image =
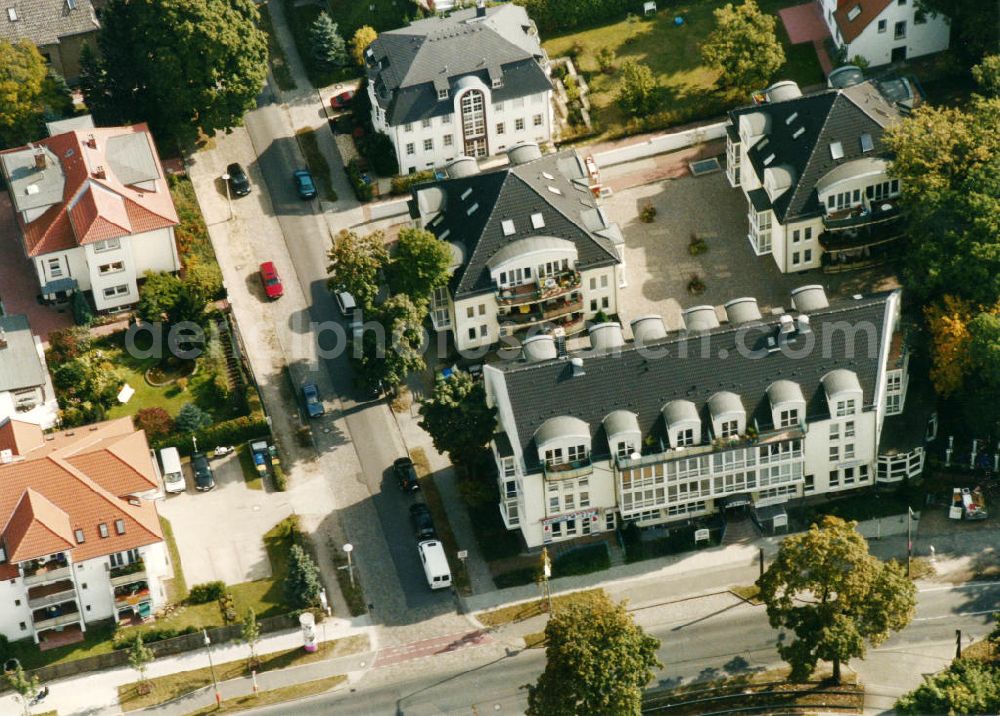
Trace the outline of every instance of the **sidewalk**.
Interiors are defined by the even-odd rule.
[[[62,716],[73,714],[116,714],[120,712],[118,705],[118,687],[137,681],[137,674],[132,668],[124,667],[105,671],[88,673],[48,683],[50,694],[35,711],[56,711]],[[316,662],[310,672],[304,666],[268,673],[268,687],[262,682],[263,674],[257,679],[261,689],[270,688],[310,680],[334,673],[347,673],[348,660],[353,658],[357,662],[352,671],[370,667],[372,660],[359,653],[326,662]],[[357,634],[368,635],[369,650],[378,649],[377,634],[364,617],[350,620],[331,617],[317,627],[318,641],[330,641]],[[209,658],[203,649],[158,659],[151,663],[146,674],[150,678],[207,667]],[[302,647],[302,634],[298,629],[265,635],[256,649],[260,655]],[[247,647],[238,641],[212,646],[212,662],[217,665],[247,658]],[[9,714],[19,713],[20,709],[13,694],[0,696],[0,713]],[[233,695],[252,692],[249,680],[239,680],[227,687]],[[183,710],[175,710],[168,713],[186,713],[214,701],[214,696],[209,692],[207,703],[201,704],[192,702]],[[340,671],[314,676],[309,675],[333,663]],[[240,682],[245,681],[246,691],[238,691],[245,685]],[[357,666],[363,661],[368,666]]]

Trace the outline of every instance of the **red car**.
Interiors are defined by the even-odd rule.
[[[330,102],[331,108],[335,110],[346,109],[351,103],[355,94],[355,90],[348,90],[331,97]]]
[[[280,298],[283,294],[283,287],[273,262],[265,262],[260,265],[260,277],[266,294],[269,299],[275,299]]]

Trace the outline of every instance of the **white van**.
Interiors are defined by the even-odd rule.
[[[160,450],[160,459],[164,481],[165,490],[169,493],[177,493],[184,492],[186,488],[179,455],[177,448],[173,447],[168,447]]]
[[[419,543],[418,548],[428,584],[431,589],[440,589],[450,587],[452,583],[452,578],[446,556],[442,544],[436,540],[427,540]]]

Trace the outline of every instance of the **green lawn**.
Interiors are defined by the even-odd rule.
[[[174,577],[166,582],[167,596],[168,603],[176,603],[187,598],[188,592],[186,581],[171,523],[165,518],[160,515],[159,519],[173,569]]]
[[[7,648],[8,657],[16,657],[24,669],[29,670],[52,664],[57,664],[107,653],[113,651],[112,640],[115,625],[110,621],[88,625],[84,641],[74,644],[42,652],[31,638],[10,642]]]
[[[719,90],[714,85],[718,74],[701,63],[700,46],[714,27],[713,10],[725,4],[726,0],[687,0],[662,11],[652,20],[627,20],[550,39],[543,45],[551,58],[567,54],[575,46],[582,49],[575,61],[576,68],[588,78],[592,115],[603,132],[613,136],[623,133],[629,119],[615,103],[618,82],[617,71],[624,60],[631,58],[648,65],[662,88],[659,113],[649,121],[663,127],[721,115],[729,108],[749,101],[748,97]],[[774,79],[793,79],[803,87],[824,82],[824,77],[811,44],[791,46],[780,20],[776,29],[785,47],[787,62]],[[615,52],[615,72],[608,74],[601,73],[595,54],[606,46]],[[764,10],[772,12],[794,3],[787,0],[765,0],[759,4]],[[686,22],[680,27],[674,26],[673,17],[683,15]]]

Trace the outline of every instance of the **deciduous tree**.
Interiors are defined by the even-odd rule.
[[[328,254],[330,265],[328,270],[332,275],[328,285],[332,291],[348,291],[366,312],[370,309],[378,292],[379,274],[388,261],[384,235],[380,230],[361,236],[343,229],[333,240],[332,247]]]
[[[241,628],[241,640],[247,645],[249,650],[248,669],[253,670],[257,665],[257,661],[256,648],[261,639],[261,630],[254,611],[252,608],[248,608],[244,617]]]
[[[137,428],[145,431],[148,439],[153,440],[165,437],[173,432],[175,428],[174,420],[166,410],[161,407],[149,407],[140,409],[135,416],[134,421]]]
[[[15,669],[11,672],[7,673],[7,680],[12,689],[17,693],[22,705],[25,716],[30,716],[30,702],[38,692],[39,680],[37,675],[28,676],[24,671],[19,662]]]
[[[969,349],[970,336],[968,326],[972,311],[970,303],[950,295],[945,295],[941,301],[926,307],[924,312],[931,339],[931,363],[930,377],[939,396],[948,397],[961,389],[971,368]]]
[[[625,111],[634,115],[640,115],[653,110],[656,100],[657,84],[649,67],[629,57],[622,65],[617,97],[620,105]]]
[[[373,311],[370,317],[381,326],[381,336],[370,330],[366,330],[362,342],[362,355],[359,362],[361,376],[369,388],[376,388],[380,383],[383,388],[394,389],[403,384],[411,373],[423,370],[426,366],[423,355],[425,346],[423,322],[427,315],[427,302],[423,300],[415,301],[405,294],[395,294],[386,301],[384,305]]]
[[[298,608],[305,608],[317,605],[322,587],[318,568],[313,560],[299,544],[293,544],[289,552],[288,570],[284,586],[286,599],[289,603]]]
[[[317,17],[310,28],[310,41],[314,59],[323,67],[329,69],[342,66],[347,62],[347,51],[344,39],[340,36],[337,25],[324,10]]]
[[[358,28],[353,35],[351,42],[351,54],[357,65],[363,68],[365,65],[364,51],[369,45],[377,39],[377,32],[371,26],[365,25]]]
[[[431,435],[435,448],[440,452],[446,452],[455,464],[468,465],[474,462],[477,455],[482,452],[492,437],[496,428],[496,408],[487,406],[484,383],[475,381],[468,372],[459,371],[446,378],[440,374],[436,380],[433,395],[421,405],[419,412],[421,416],[420,426]]]
[[[643,689],[653,677],[653,669],[662,666],[656,656],[659,640],[649,636],[634,622],[622,603],[616,605],[602,592],[587,603],[572,605],[553,614],[546,627],[546,667],[536,683],[527,687],[529,693],[527,715],[532,716],[575,716],[582,714],[640,715]]]
[[[833,679],[839,683],[841,663],[853,658],[864,658],[867,643],[877,646],[886,639],[891,631],[899,631],[909,623],[915,611],[915,587],[895,562],[884,563],[869,554],[867,542],[855,529],[856,523],[826,515],[819,525],[814,524],[807,532],[791,536],[783,541],[775,560],[757,583],[772,628],[790,630],[795,636],[794,641],[778,643],[778,652],[791,667],[791,680],[803,681],[812,674],[820,660],[833,662]]]
[[[18,146],[38,138],[43,110],[43,100],[49,75],[46,62],[33,43],[28,40],[22,40],[13,45],[8,40],[0,40],[0,149]]]
[[[142,636],[140,633],[133,642],[128,651],[128,664],[139,674],[139,684],[138,689],[140,693],[147,694],[150,690],[150,686],[146,678],[146,672],[150,663],[155,659],[155,655],[143,642]]]
[[[958,659],[948,669],[926,678],[920,686],[899,698],[895,705],[895,711],[905,716],[921,716],[927,714],[991,714],[1000,712],[1000,672],[995,665],[966,659]]]
[[[716,25],[701,49],[702,58],[705,64],[719,71],[721,86],[743,90],[749,90],[765,86],[786,60],[784,51],[775,31],[776,19],[773,15],[763,13],[754,0],[745,0],[740,6],[729,3],[713,12]]]
[[[995,51],[997,46],[997,28],[1000,24],[1000,7],[997,3],[978,0],[917,0],[919,12],[933,16],[944,15],[950,27],[950,50],[956,53],[967,67],[980,59],[986,52]]]
[[[975,80],[986,96],[991,97],[1000,97],[1000,54],[986,55],[981,62],[972,68],[972,73]]]
[[[452,255],[449,245],[425,229],[405,228],[399,232],[398,244],[390,266],[390,286],[394,292],[406,294],[415,300],[429,299],[433,289],[446,284],[450,275],[449,268],[452,261]]]
[[[98,35],[102,58],[98,63],[88,60],[85,98],[102,119],[116,121],[148,121],[158,141],[190,147],[201,133],[208,135],[240,125],[245,112],[253,107],[267,77],[267,38],[259,26],[259,13],[253,0],[109,0],[101,13],[102,32]]]

